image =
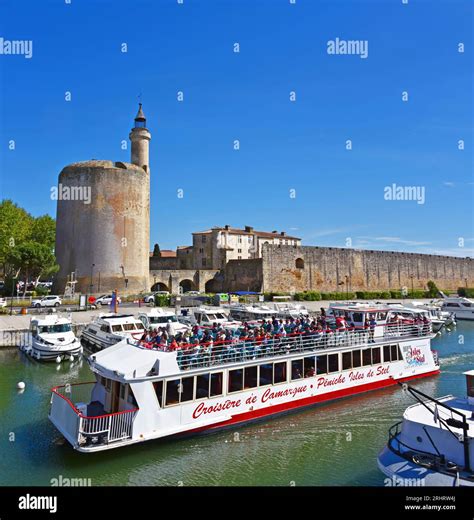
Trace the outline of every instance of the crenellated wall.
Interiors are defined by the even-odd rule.
[[[297,292],[309,290],[328,292],[345,292],[347,275],[348,291],[396,289],[403,287],[418,289],[425,289],[428,281],[433,280],[440,289],[456,289],[461,286],[474,286],[474,259],[444,256],[396,252],[305,246],[299,247],[266,245],[263,250],[263,292]],[[250,264],[248,270],[255,270]]]

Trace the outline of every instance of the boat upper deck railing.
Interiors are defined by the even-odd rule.
[[[428,337],[432,332],[431,322],[418,324],[412,323],[399,323],[376,325],[368,328],[362,327],[348,327],[340,329],[312,330],[288,334],[263,335],[246,339],[236,337],[228,341],[219,340],[202,343],[178,345],[175,349],[168,345],[155,345],[140,341],[139,344],[144,348],[177,353],[177,360],[180,370],[186,370],[209,367],[215,367],[225,364],[242,362],[289,354],[313,352],[331,348],[356,346],[365,347],[373,347],[400,338],[411,337],[415,338]]]

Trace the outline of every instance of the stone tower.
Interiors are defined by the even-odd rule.
[[[149,173],[149,142],[152,136],[145,125],[146,121],[140,104],[134,127],[130,133],[131,147],[131,163],[102,160],[93,160],[75,163],[64,167],[59,176],[56,227],[56,258],[60,268],[55,278],[55,294],[62,294],[69,276],[73,273],[77,281],[76,291],[84,294],[109,293],[115,289],[121,294],[134,294],[150,290],[149,279],[150,182]]]
[[[149,142],[151,139],[151,135],[149,131],[146,127],[146,119],[142,109],[142,104],[139,102],[139,109],[136,117],[135,118],[135,123],[134,127],[131,131],[129,137],[131,141],[131,163],[141,167],[149,174]]]

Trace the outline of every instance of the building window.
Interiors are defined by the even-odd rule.
[[[238,249],[238,253],[242,253],[242,249]]]
[[[202,237],[202,243],[206,243],[207,238],[204,234]]]
[[[297,258],[295,262],[295,265],[297,269],[304,269],[304,260],[301,258]]]
[[[206,258],[202,258],[202,266],[205,267],[206,267]]]

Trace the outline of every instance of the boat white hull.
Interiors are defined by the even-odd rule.
[[[465,478],[457,472],[441,472],[415,463],[395,453],[386,445],[378,457],[378,468],[389,478],[385,480],[385,486],[407,486],[405,487],[418,486],[454,487],[461,486],[474,486],[474,480]]]
[[[20,350],[26,353],[26,354],[39,361],[56,361],[58,357],[62,360],[68,359],[72,356],[75,357],[79,357],[83,351],[80,341],[77,339],[73,342],[67,345],[53,345],[49,346],[42,343],[38,343],[33,338],[29,344],[20,346]]]

